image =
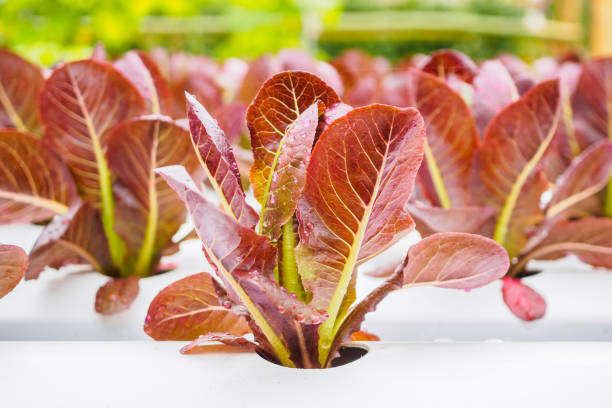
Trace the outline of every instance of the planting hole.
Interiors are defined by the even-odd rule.
[[[348,344],[340,347],[338,351],[339,356],[333,359],[331,366],[332,368],[342,366],[350,363],[359,359],[364,356],[369,352],[369,348],[362,344]],[[256,352],[259,356],[268,361],[277,365],[281,365],[275,359],[258,349]]]
[[[366,345],[356,344],[348,344],[340,347],[338,351],[340,355],[332,360],[331,367],[337,367],[345,365],[355,361],[361,358],[367,354],[369,350]]]

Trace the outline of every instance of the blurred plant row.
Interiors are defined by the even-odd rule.
[[[89,55],[95,42],[103,42],[111,55],[116,56],[131,48],[148,49],[159,46],[222,58],[238,56],[254,57],[266,52],[276,52],[283,48],[300,46],[314,52],[321,58],[335,57],[345,48],[359,48],[395,61],[406,55],[443,48],[458,49],[478,59],[492,57],[503,50],[528,57],[547,54],[560,44],[557,40],[535,38],[528,35],[478,32],[480,25],[490,25],[495,32],[496,20],[492,23],[479,22],[478,16],[495,16],[512,18],[500,25],[518,26],[524,21],[537,26],[545,19],[557,17],[558,11],[548,2],[499,1],[493,0],[427,1],[419,0],[391,1],[293,0],[231,1],[211,0],[177,1],[146,0],[135,2],[116,0],[69,1],[65,0],[0,1],[0,44],[12,47],[28,58],[48,66],[60,61],[79,59]],[[420,22],[421,17],[415,16],[417,27],[400,39],[363,31],[359,36],[344,34],[340,40],[335,35],[319,37],[323,27],[335,27],[345,13],[365,12],[382,11],[386,15],[373,15],[362,22],[364,30],[372,23],[384,27],[384,20],[406,11],[429,11],[443,13],[426,17],[437,21]],[[467,15],[478,19],[473,23],[466,21],[465,31],[442,34],[434,30]],[[580,39],[570,45],[580,48]]]

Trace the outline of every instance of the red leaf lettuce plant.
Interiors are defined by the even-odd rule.
[[[88,264],[95,270],[113,278],[97,293],[96,310],[104,314],[111,314],[127,308],[138,292],[138,279],[157,273],[161,255],[176,248],[171,239],[184,221],[186,213],[176,195],[154,171],[157,166],[180,164],[195,175],[199,171],[197,158],[191,147],[191,139],[185,126],[163,115],[170,109],[168,88],[151,59],[140,52],[129,52],[112,64],[92,59],[61,64],[45,80],[40,69],[3,49],[0,53],[0,122],[4,128],[0,132],[0,223],[48,222],[31,251],[25,279],[36,279],[46,266],[56,268],[69,264]]]
[[[396,104],[417,107],[423,116],[427,129],[424,164],[419,171],[420,197],[405,207],[412,213],[420,233],[425,237],[437,232],[453,231],[475,233],[492,238],[507,249],[511,264],[503,285],[504,299],[513,313],[524,320],[532,320],[544,316],[545,302],[536,292],[521,283],[520,278],[535,273],[526,268],[531,259],[555,259],[571,254],[596,267],[612,268],[612,219],[602,217],[600,194],[608,182],[612,169],[612,142],[599,135],[591,145],[582,144],[575,154],[564,155],[564,146],[570,146],[573,127],[570,98],[566,96],[576,72],[566,75],[557,72],[559,79],[540,81],[522,94],[502,62],[486,61],[472,80],[471,106],[443,79],[414,68],[396,75],[392,96]],[[576,103],[585,94],[578,92],[574,98],[574,112],[580,118],[585,102]],[[604,120],[594,116],[595,112],[602,112],[599,94],[598,109],[590,109],[588,117],[602,128]],[[583,74],[578,86],[580,91],[586,81]]]
[[[203,168],[219,198],[218,206],[207,201],[186,170],[178,165],[156,170],[182,198],[191,215],[205,254],[216,276],[201,272],[166,287],[152,302],[145,321],[145,331],[156,340],[196,340],[182,350],[189,352],[216,341],[257,351],[268,359],[288,367],[311,368],[329,367],[341,344],[357,331],[366,313],[372,310],[390,292],[397,289],[428,284],[448,288],[476,288],[502,276],[508,268],[508,255],[500,245],[485,237],[460,233],[433,234],[412,247],[391,278],[355,306],[356,266],[379,254],[413,229],[414,223],[406,208],[423,157],[425,137],[423,120],[415,108],[402,109],[385,105],[372,105],[352,110],[341,102],[335,91],[315,76],[304,72],[286,72],[274,76],[262,86],[246,113],[254,159],[249,175],[255,197],[261,206],[259,214],[246,202],[232,149],[217,123],[191,95],[187,95],[188,116],[193,143]],[[254,335],[254,343],[242,336],[249,331]]]

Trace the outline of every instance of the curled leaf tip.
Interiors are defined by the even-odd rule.
[[[533,321],[541,318],[545,315],[546,309],[546,302],[537,292],[530,287],[523,284],[521,280],[515,278],[507,277],[503,279],[502,293],[504,301],[512,313],[524,321]]]
[[[353,332],[350,337],[350,338],[352,342],[367,341],[380,341],[380,337],[374,334],[368,332],[364,330],[360,330],[360,331]]]
[[[127,309],[135,299],[139,291],[139,277],[132,276],[127,278],[111,279],[97,291],[95,303],[95,311],[103,315],[110,315],[118,313]]]

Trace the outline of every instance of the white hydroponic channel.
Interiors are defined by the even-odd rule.
[[[549,305],[545,319],[530,323],[521,322],[508,311],[501,298],[501,281],[469,292],[437,288],[421,287],[392,293],[366,321],[364,328],[380,336],[383,342],[370,344],[370,352],[358,362],[329,370],[292,370],[272,365],[253,354],[229,353],[183,356],[178,353],[181,342],[153,342],[141,330],[148,306],[157,292],[170,283],[196,272],[210,271],[197,241],[183,243],[178,254],[168,259],[178,264],[178,269],[166,274],[141,280],[139,296],[128,311],[107,318],[96,314],[93,307],[96,290],[108,279],[98,274],[71,270],[46,270],[38,280],[23,282],[0,302],[0,407],[85,407],[138,406],[156,407],[209,406],[237,407],[252,406],[281,407],[346,406],[357,407],[400,406],[466,406],[475,407],[558,406],[606,406],[612,374],[612,272],[590,268],[572,257],[556,262],[538,262],[532,266],[545,271],[525,281],[544,296]],[[361,267],[357,290],[360,298],[382,282],[364,273],[399,257],[419,237],[413,234],[377,259]],[[0,242],[31,248],[41,228],[28,225],[0,226]]]

